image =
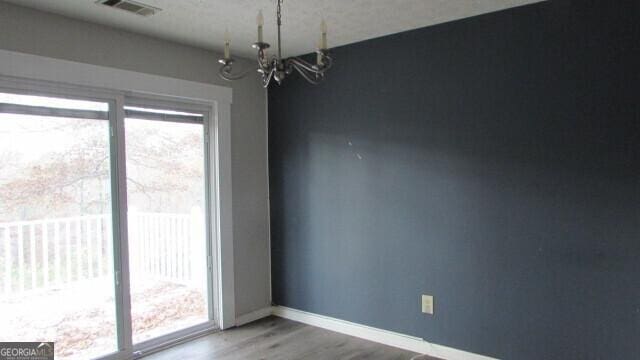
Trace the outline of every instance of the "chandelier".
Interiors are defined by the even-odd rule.
[[[258,65],[257,70],[262,81],[262,85],[267,88],[272,79],[279,84],[289,75],[295,70],[306,80],[310,83],[315,85],[321,82],[324,78],[326,71],[330,69],[332,64],[332,58],[328,55],[327,38],[327,26],[323,19],[321,23],[321,36],[317,52],[315,65],[298,57],[291,57],[283,59],[281,53],[281,9],[283,0],[277,0],[277,56],[269,57],[265,52],[271,45],[263,41],[263,28],[264,20],[261,10],[257,16],[258,34],[258,41],[251,46],[257,50],[257,61]],[[233,73],[233,66],[234,60],[230,55],[230,36],[227,30],[225,36],[224,58],[218,60],[222,65],[219,70],[219,75],[223,80],[232,81],[240,79],[247,75],[251,70],[237,73]]]

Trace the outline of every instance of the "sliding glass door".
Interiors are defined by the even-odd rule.
[[[133,344],[135,344],[205,322],[209,319],[208,302],[207,239],[205,221],[206,205],[205,153],[205,131],[203,114],[180,112],[171,110],[125,106],[126,167],[127,171],[130,277]]]
[[[0,341],[54,341],[57,358],[90,358],[118,351],[113,252],[110,127],[109,114],[112,110],[108,102],[73,100],[55,97],[0,93],[0,263],[1,275],[0,318]]]
[[[0,86],[0,341],[54,341],[57,359],[119,358],[135,356],[197,333],[215,328],[212,231],[209,201],[208,114],[205,108],[196,105],[129,98],[122,94],[73,89],[43,86],[47,91],[40,91],[36,84],[17,88]]]

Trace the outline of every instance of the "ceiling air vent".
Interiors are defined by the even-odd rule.
[[[99,0],[95,3],[123,10],[139,15],[147,17],[153,15],[161,10],[161,9],[141,3],[136,1],[128,0]]]

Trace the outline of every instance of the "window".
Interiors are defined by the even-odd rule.
[[[55,341],[56,358],[110,358],[134,354],[201,331],[217,327],[215,262],[214,229],[210,190],[209,107],[187,103],[128,97],[116,93],[85,90],[49,88],[31,85],[15,88],[0,88],[0,341]]]

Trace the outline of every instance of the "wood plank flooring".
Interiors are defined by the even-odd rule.
[[[403,350],[292,321],[272,316],[240,327],[208,335],[145,357],[144,360],[167,360],[171,359],[190,360],[220,360],[253,359],[285,360],[302,359],[387,359],[408,360],[417,354]]]

